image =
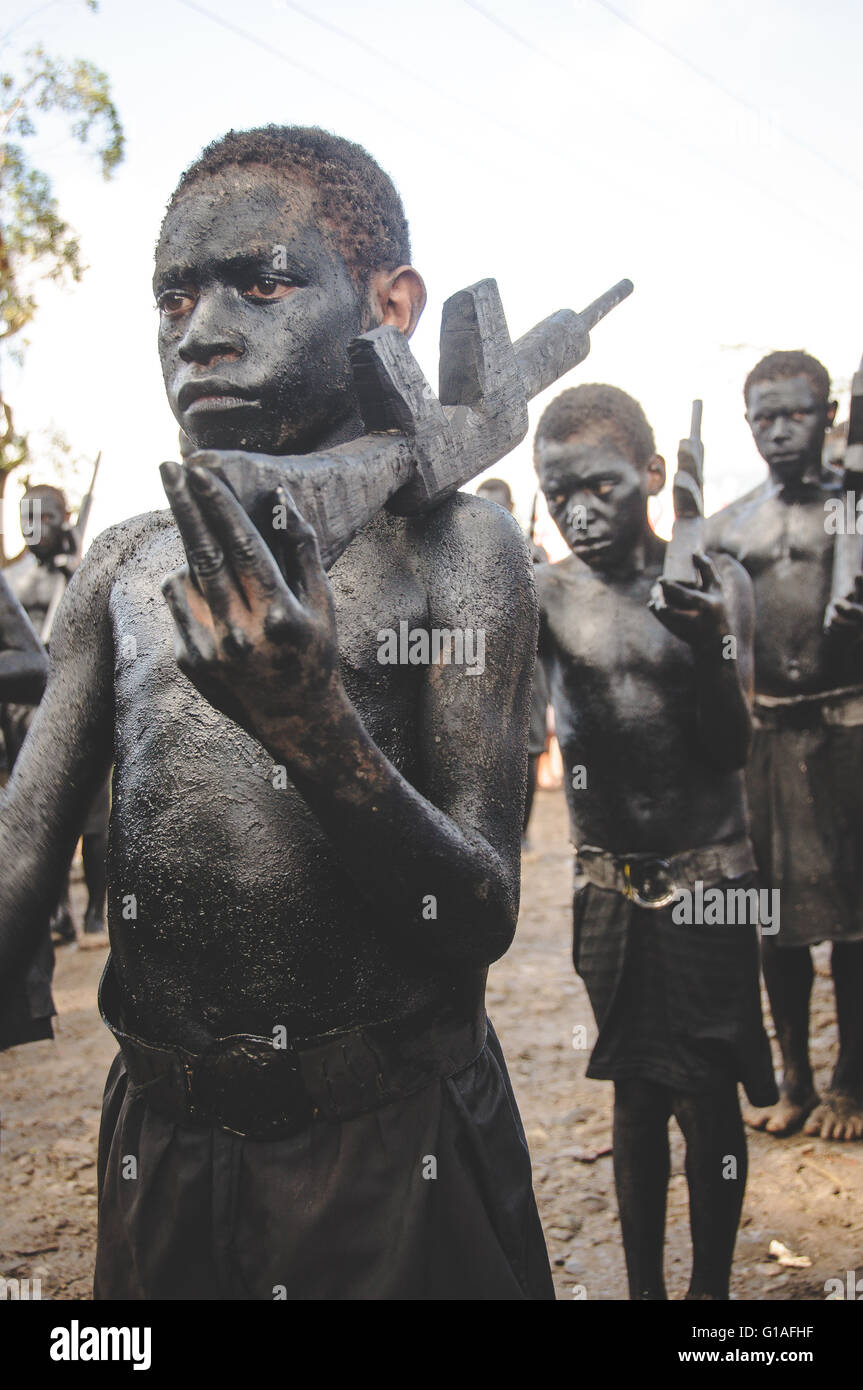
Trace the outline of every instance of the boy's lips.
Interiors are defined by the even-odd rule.
[[[222,395],[224,396],[208,396],[200,397],[193,401],[184,412],[185,415],[193,415],[213,411],[224,411],[242,408],[247,408],[257,403],[244,397]]]
[[[210,410],[227,410],[245,407],[259,403],[259,398],[251,392],[224,379],[212,378],[194,381],[187,381],[179,390],[177,399],[179,408],[183,414],[192,414]]]
[[[576,532],[572,542],[573,548],[577,550],[591,550],[604,547],[608,544],[609,538],[604,536],[587,536],[582,532]]]

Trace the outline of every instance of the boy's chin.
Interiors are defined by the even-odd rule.
[[[601,541],[590,543],[580,539],[569,539],[570,550],[581,560],[593,568],[601,568],[609,556],[613,555],[614,547],[607,541]]]
[[[789,456],[770,459],[765,459],[771,472],[784,483],[792,483],[801,479],[806,472],[810,461],[807,456],[789,455]]]
[[[193,446],[193,450],[235,451],[270,454],[290,452],[290,448],[279,446],[279,431],[277,427],[263,428],[260,421],[247,421],[215,421],[211,424],[202,422],[193,431],[186,426],[182,426]]]

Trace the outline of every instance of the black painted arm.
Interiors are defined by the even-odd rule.
[[[43,693],[48,675],[48,658],[44,648],[23,609],[0,572],[0,700],[26,704],[37,704]]]
[[[421,703],[421,789],[410,784],[378,749],[345,696],[340,720],[320,738],[305,738],[300,759],[291,746],[267,743],[314,811],[348,872],[394,933],[414,950],[431,958],[483,966],[500,957],[511,943],[518,916],[521,830],[526,778],[529,703],[537,634],[536,600],[530,557],[517,525],[502,510],[463,498],[429,522],[424,541],[429,582],[429,628],[461,630],[476,672],[469,675],[467,662],[427,668]]]
[[[108,598],[118,549],[113,529],[99,537],[68,589],[59,608],[52,635],[48,685],[0,803],[0,865],[15,867],[0,873],[0,977],[4,980],[32,950],[38,933],[56,901],[91,800],[108,771],[112,758],[113,654],[108,613]]]

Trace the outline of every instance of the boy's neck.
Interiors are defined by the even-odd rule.
[[[358,409],[354,409],[331,428],[320,442],[316,445],[315,452],[319,452],[343,443],[349,442],[366,433],[365,425]]]
[[[354,407],[330,425],[326,426],[318,437],[300,447],[292,446],[278,452],[284,456],[322,453],[336,446],[356,439],[367,432],[358,408]]]
[[[770,467],[770,476],[779,494],[792,499],[798,494],[820,488],[822,481],[822,465],[820,453],[808,460],[800,472],[791,476],[784,476]]]
[[[649,570],[661,567],[666,543],[656,535],[645,518],[644,531],[631,548],[614,559],[610,560],[596,571],[600,578],[611,581],[635,578]]]

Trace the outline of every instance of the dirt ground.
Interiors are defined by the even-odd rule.
[[[625,1299],[626,1283],[611,1169],[611,1084],[587,1080],[584,1074],[595,1031],[587,996],[571,965],[569,906],[571,863],[562,793],[538,792],[524,864],[521,919],[514,947],[491,971],[487,1003],[506,1054],[532,1152],[535,1184],[559,1298]],[[40,1278],[43,1299],[90,1298],[96,1223],[96,1146],[102,1085],[115,1048],[96,1011],[95,992],[105,953],[65,947],[59,950],[55,983],[57,1041],[33,1044],[0,1055],[0,1096],[3,1102],[0,1170],[0,1277]],[[826,1281],[863,1265],[863,1145],[836,1145],[799,1136],[780,1141],[756,1133],[750,1136],[750,1173],[733,1277],[733,1297],[763,1300],[822,1300]],[[688,1212],[682,1145],[674,1125],[666,1261],[670,1297],[685,1293],[689,1264]],[[813,1010],[813,1055],[821,1085],[828,1079],[836,1038],[827,952],[819,947]],[[772,1238],[812,1262],[807,1268],[785,1268],[767,1257]],[[574,1028],[586,1026],[588,1049],[573,1047]],[[74,886],[73,903],[81,916],[80,885]]]

